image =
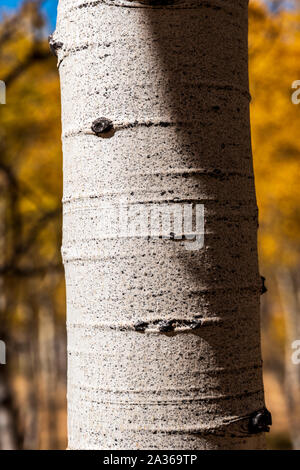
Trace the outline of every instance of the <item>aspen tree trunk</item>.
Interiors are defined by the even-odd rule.
[[[60,0],[57,27],[51,40],[52,48],[57,53],[61,80],[64,165],[64,229],[63,252],[67,288],[69,449],[230,449],[263,448],[264,433],[249,431],[249,416],[264,407],[260,337],[259,297],[260,285],[257,257],[257,210],[253,175],[250,133],[247,52],[248,0],[176,0],[172,1],[130,0]],[[120,203],[120,197],[126,198],[129,206],[204,204],[205,218],[204,248],[189,250],[183,240],[123,235],[121,223],[110,234],[105,228],[105,221]],[[103,203],[109,209],[103,217]],[[92,123],[104,117],[97,126]]]

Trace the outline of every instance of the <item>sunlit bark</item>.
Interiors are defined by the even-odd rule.
[[[60,0],[57,28],[51,40],[52,48],[57,54],[61,80],[64,164],[64,232],[63,251],[67,287],[69,370],[68,379],[69,446],[73,449],[225,449],[263,448],[263,434],[251,424],[251,415],[264,407],[261,361],[259,302],[261,284],[257,260],[257,210],[253,175],[250,133],[247,52],[247,0],[222,0],[133,1],[129,0]],[[122,236],[120,224],[116,234],[107,232],[102,209],[104,202],[112,214],[125,196],[129,205],[186,204],[204,204],[205,218],[204,248],[189,251],[185,242],[174,239]]]

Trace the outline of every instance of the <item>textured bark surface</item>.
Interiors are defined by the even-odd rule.
[[[69,448],[74,449],[224,449],[261,448],[264,444],[263,434],[250,435],[248,431],[249,415],[264,407],[261,361],[259,299],[261,283],[257,264],[257,210],[253,175],[250,133],[247,52],[247,0],[200,1],[60,0],[57,28],[53,36],[61,76],[64,166],[64,227],[63,256],[65,265],[67,292],[69,366],[68,380]],[[205,247],[197,251],[188,251],[181,241],[109,235],[103,228],[102,203],[113,209],[125,195],[130,203],[203,203],[205,208]],[[97,136],[90,128],[102,116],[114,123],[114,131]],[[160,327],[173,320],[172,332]]]

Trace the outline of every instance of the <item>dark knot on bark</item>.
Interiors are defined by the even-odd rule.
[[[103,135],[101,134],[106,134],[113,130],[113,122],[110,120],[104,117],[100,117],[94,121],[91,128],[94,133],[98,136]]]
[[[249,423],[249,433],[252,434],[256,434],[264,432],[270,432],[270,427],[272,424],[272,416],[270,412],[265,408],[262,409],[255,412],[250,416]]]
[[[172,320],[170,321],[163,321],[159,323],[159,330],[161,333],[165,333],[172,332],[174,330],[174,326],[173,325],[174,321]]]
[[[261,295],[265,294],[268,290],[265,284],[266,279],[264,278],[266,277],[261,276]]]
[[[135,331],[144,333],[147,327],[148,327],[148,323],[146,322],[141,321],[137,322],[134,326]]]
[[[48,38],[49,46],[50,50],[55,57],[57,57],[57,51],[63,47],[63,43],[55,40],[53,37],[53,35],[50,35]]]

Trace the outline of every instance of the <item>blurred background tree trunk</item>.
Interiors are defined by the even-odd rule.
[[[300,278],[298,270],[296,272],[292,269],[285,269],[278,270],[277,279],[281,303],[285,313],[286,329],[285,373],[285,387],[289,416],[290,428],[293,445],[294,450],[300,450],[300,369],[299,364],[293,363],[292,358],[293,352],[292,345],[295,339],[300,340]]]
[[[2,365],[0,369],[0,450],[17,450],[19,443],[19,435],[17,427],[17,422],[16,409],[13,398],[13,391],[11,385],[10,380],[7,374],[4,366]],[[3,331],[0,330],[0,336],[5,342],[5,336],[3,335]]]

